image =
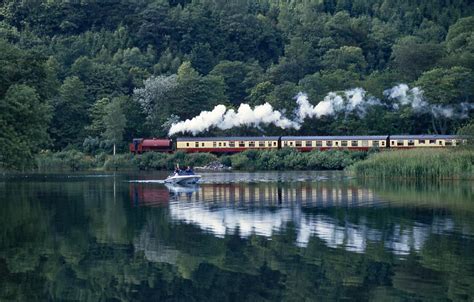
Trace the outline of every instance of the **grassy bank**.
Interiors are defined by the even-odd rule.
[[[430,149],[426,150],[416,149],[414,150],[401,150],[385,152],[374,154],[366,160],[355,163],[350,169],[356,176],[383,178],[393,177],[406,178],[453,179],[474,179],[474,150],[460,149]]]

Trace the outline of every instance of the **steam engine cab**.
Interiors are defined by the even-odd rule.
[[[157,139],[155,138],[151,139],[135,138],[129,146],[130,153],[139,154],[149,151],[168,152],[173,151],[172,139]]]

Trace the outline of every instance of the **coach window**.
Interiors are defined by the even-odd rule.
[[[404,144],[403,140],[397,140],[397,146],[403,146]]]
[[[353,147],[357,147],[358,145],[358,141],[351,141],[351,146]]]
[[[318,147],[322,147],[322,141],[316,141],[316,146]]]
[[[255,142],[254,141],[250,141],[249,143],[249,147],[255,147]]]
[[[379,141],[373,141],[373,147],[378,147],[379,145]]]
[[[197,142],[195,142],[195,147],[199,147],[199,143]]]
[[[244,141],[240,141],[239,143],[239,147],[245,147],[245,142]]]
[[[436,144],[436,140],[429,140],[429,144]]]
[[[189,147],[189,143],[186,143],[186,146]]]
[[[339,147],[339,142],[337,140],[335,143],[336,148],[338,145]]]
[[[427,142],[424,140],[418,140],[419,144],[424,144]]]
[[[213,142],[213,147],[216,147],[217,146],[217,142]]]
[[[259,141],[258,146],[261,147],[265,147],[265,141]]]
[[[414,140],[409,140],[408,142],[408,146],[414,146]]]
[[[288,143],[291,145],[289,146],[293,146],[293,142]]]
[[[381,141],[381,146],[385,146],[385,141]]]
[[[395,141],[391,141],[391,145],[394,146],[395,145]]]
[[[332,146],[332,141],[326,141],[326,145],[328,146]]]
[[[220,142],[218,144],[220,148],[222,145],[222,143]]]
[[[443,145],[443,143],[440,139],[439,141],[439,145]]]
[[[305,145],[307,146],[305,147],[312,147],[312,141],[306,141]]]
[[[203,143],[202,141],[201,146],[204,147],[205,145],[204,141]]]
[[[234,141],[230,141],[229,143],[229,147],[235,147],[235,142]]]
[[[341,141],[341,146],[345,147],[348,146],[348,142],[346,141]]]
[[[452,145],[452,141],[450,140],[446,140],[445,143],[446,146],[451,146]]]
[[[296,147],[301,147],[302,146],[302,142],[300,141],[296,141],[295,143]]]

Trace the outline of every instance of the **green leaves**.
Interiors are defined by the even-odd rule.
[[[34,89],[25,85],[11,85],[3,99],[0,99],[0,166],[4,166],[8,168],[28,168],[33,165],[31,161],[34,154],[39,151],[40,147],[48,141],[48,135],[46,131],[51,115],[49,106],[40,100],[38,95]]]

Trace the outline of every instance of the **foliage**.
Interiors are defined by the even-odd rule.
[[[110,104],[106,105],[105,109],[106,113],[103,117],[103,123],[105,126],[105,130],[102,134],[105,139],[114,145],[114,156],[115,154],[115,145],[123,141],[123,137],[124,129],[126,125],[126,118],[123,112],[122,105],[122,101],[119,99],[114,99]]]
[[[383,91],[405,81],[410,87],[418,85],[424,89],[427,103],[449,105],[472,101],[472,77],[474,65],[473,18],[474,6],[467,0],[424,2],[381,0],[365,1],[361,0],[289,1],[279,2],[265,0],[226,2],[186,0],[141,1],[133,4],[123,1],[113,1],[104,5],[91,1],[33,1],[5,0],[0,5],[0,99],[3,103],[6,94],[13,85],[25,85],[33,89],[39,106],[38,113],[51,108],[42,121],[31,127],[42,133],[27,141],[14,130],[4,130],[7,118],[0,111],[3,144],[0,155],[2,164],[11,168],[20,168],[43,147],[58,151],[69,147],[80,148],[88,137],[100,137],[105,130],[105,105],[117,98],[123,99],[122,108],[126,123],[119,146],[135,137],[165,137],[171,121],[188,119],[219,104],[236,107],[245,102],[255,105],[268,102],[291,118],[295,108],[294,96],[300,91],[306,91],[314,106],[328,93],[358,87],[366,88],[368,94],[384,99]],[[344,115],[305,120],[299,133],[270,126],[263,129],[231,129],[220,135],[273,134],[277,135],[424,133],[455,133],[463,123],[458,116],[434,121],[430,115],[406,108],[398,114],[378,108],[368,112],[365,118]],[[15,111],[9,120],[22,121],[21,113]],[[92,147],[88,139],[88,149],[98,152],[102,147]],[[463,116],[470,118],[473,113],[472,107]],[[211,130],[207,135],[217,134],[217,130]]]
[[[39,151],[41,145],[47,142],[48,136],[46,132],[46,128],[50,118],[50,107],[41,100],[34,88],[24,85],[11,85],[0,102],[0,166],[4,166],[7,168],[31,168],[31,161],[35,153]]]
[[[50,151],[42,152],[36,156],[36,165],[39,172],[66,171],[79,171],[86,170],[92,168],[94,163],[92,158],[87,156],[83,153],[76,150],[72,149],[66,151],[56,152],[54,153]]]
[[[386,178],[392,177],[409,178],[449,179],[465,178],[470,179],[474,178],[474,151],[462,149],[458,150],[434,149],[425,150],[415,149],[413,150],[402,150],[383,152],[373,155],[366,160],[356,163],[351,169],[356,175],[365,177]]]
[[[336,150],[324,151],[315,151],[303,153],[290,149],[282,149],[275,151],[266,151],[250,150],[227,157],[221,158],[221,163],[226,164],[231,163],[232,168],[238,170],[246,170],[250,171],[257,170],[340,170],[345,168],[357,161],[364,159],[366,156],[366,152],[356,152]]]

